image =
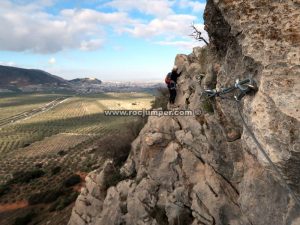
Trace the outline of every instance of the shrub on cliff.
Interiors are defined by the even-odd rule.
[[[60,189],[56,189],[52,190],[49,190],[45,192],[37,193],[31,195],[28,199],[29,206],[30,205],[32,205],[44,203],[50,203],[56,200],[65,193],[64,192],[64,191]]]
[[[72,175],[66,179],[63,183],[64,186],[67,187],[71,187],[81,182],[81,177],[79,175],[75,174],[73,175]]]
[[[2,185],[0,185],[0,197],[6,194],[10,191],[10,187],[6,184]]]
[[[51,174],[54,175],[58,174],[61,170],[62,168],[59,166],[57,166],[51,169]]]
[[[109,135],[99,140],[99,146],[95,149],[94,153],[99,155],[105,160],[112,160],[113,164],[113,168],[110,172],[105,179],[104,190],[106,190],[110,187],[116,185],[120,181],[124,179],[120,173],[120,169],[128,157],[131,149],[131,144],[138,135],[141,130],[144,126],[147,121],[147,117],[143,118],[139,117],[126,125],[126,129],[121,133],[117,134]]]
[[[105,159],[112,159],[116,165],[116,166],[120,166],[127,158],[131,149],[131,143],[134,139],[133,135],[127,132],[123,134],[121,134],[108,136],[102,139],[101,141],[102,145],[98,147],[100,147],[101,151],[99,152],[101,156]]]
[[[132,140],[133,141],[139,134],[139,133],[146,123],[148,118],[146,117],[138,117],[138,118],[134,120],[128,124],[127,125],[127,129],[129,133],[127,133],[127,137],[129,141]]]
[[[214,111],[212,103],[209,99],[202,101],[202,107],[205,113],[213,113]]]
[[[63,196],[60,198],[50,206],[49,210],[50,212],[63,210],[65,208],[75,201],[77,198],[79,193],[77,192],[68,192],[68,194]]]
[[[30,212],[25,215],[21,217],[17,217],[15,220],[14,224],[12,225],[25,225],[29,224],[36,215],[34,212]]]
[[[20,171],[13,174],[13,178],[7,183],[13,184],[20,183],[29,183],[31,180],[36,179],[41,177],[46,174],[45,173],[43,170],[39,169],[33,169],[35,170],[27,171]]]
[[[167,88],[158,88],[156,92],[155,98],[153,102],[152,100],[152,106],[151,104],[152,109],[162,108],[163,110],[167,110],[167,106],[169,98],[169,92]]]
[[[124,178],[120,172],[120,168],[119,167],[115,167],[113,171],[107,175],[105,179],[105,183],[104,186],[105,184],[104,190],[107,190],[109,187],[117,185],[118,183],[124,179]]]

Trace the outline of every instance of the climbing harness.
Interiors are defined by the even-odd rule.
[[[294,192],[293,192],[288,184],[279,170],[272,161],[271,159],[261,145],[247,124],[242,114],[240,107],[240,102],[243,97],[247,94],[249,94],[257,91],[257,86],[254,80],[250,78],[241,81],[237,80],[236,79],[235,85],[231,87],[225,88],[221,88],[220,90],[214,89],[210,89],[204,90],[204,94],[209,98],[216,97],[224,98],[223,95],[237,90],[239,93],[235,95],[234,94],[234,99],[237,105],[237,108],[243,124],[257,146],[261,153],[262,153],[269,163],[274,171],[279,177],[283,182],[289,192],[294,199],[296,203],[300,206],[300,201]]]

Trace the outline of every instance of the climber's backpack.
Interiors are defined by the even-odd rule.
[[[171,90],[175,90],[176,88],[176,81],[175,83],[172,79],[169,85],[168,83],[168,88]]]
[[[165,83],[168,85],[170,85],[171,81],[171,73],[168,73],[166,77],[165,78]]]

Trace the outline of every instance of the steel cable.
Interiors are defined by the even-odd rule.
[[[240,102],[238,101],[236,101],[239,114],[241,118],[243,124],[249,134],[253,140],[256,144],[260,151],[264,156],[267,160],[273,169],[278,175],[280,179],[284,182],[284,184],[291,195],[294,199],[296,203],[300,206],[300,201],[296,195],[289,186],[288,184],[279,170],[276,166],[272,161],[257,139],[254,134],[249,127],[246,122],[242,114],[240,107]]]

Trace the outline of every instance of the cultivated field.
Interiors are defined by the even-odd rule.
[[[137,118],[131,117],[107,117],[102,112],[107,109],[136,109],[149,108],[154,97],[143,93],[107,93],[101,94],[78,96],[70,96],[49,94],[18,96],[5,96],[0,99],[0,121],[8,121],[0,125],[0,225],[12,224],[16,217],[20,217],[32,213],[33,208],[36,215],[36,207],[28,201],[32,195],[60,190],[63,185],[65,191],[67,179],[77,174],[83,179],[85,174],[102,166],[103,160],[99,151],[105,151],[106,142],[102,144],[101,140],[110,140],[106,137],[112,137],[128,133],[128,129]],[[62,215],[68,215],[72,206],[68,205],[76,198],[68,194],[67,200],[63,199],[63,195],[59,191],[58,198],[51,201],[50,209],[37,203],[40,208],[37,209],[47,213],[42,218],[49,218],[48,224],[64,224],[57,221],[63,218]],[[77,182],[75,186],[71,184],[72,190],[78,191],[81,184]],[[39,222],[35,219],[35,224],[45,224],[43,220]],[[50,106],[48,103],[54,101],[58,102]],[[60,216],[53,217],[53,213]],[[16,119],[6,119],[12,117]],[[44,203],[48,203],[45,199]]]
[[[20,113],[34,109],[38,108],[58,98],[63,97],[68,95],[52,94],[21,94],[23,95],[17,94],[6,94],[0,93],[0,120],[5,119],[14,115],[20,114]]]

